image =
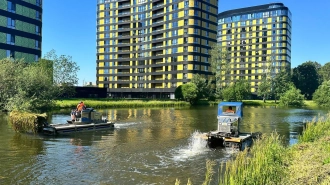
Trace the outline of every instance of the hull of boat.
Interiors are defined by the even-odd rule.
[[[114,123],[110,122],[106,122],[108,123],[98,123],[80,124],[54,124],[43,128],[43,133],[47,135],[65,135],[73,133],[90,131],[103,130],[109,129],[113,129],[114,127]]]

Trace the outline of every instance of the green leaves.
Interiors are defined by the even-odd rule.
[[[280,98],[280,105],[285,106],[299,106],[299,107],[303,105],[304,97],[301,93],[302,92],[298,89],[297,89],[292,83],[289,88]]]
[[[73,63],[70,57],[63,56],[57,57],[54,50],[49,54],[47,54],[48,60],[42,59],[38,62],[32,63],[27,63],[23,60],[4,59],[0,60],[0,108],[5,109],[10,111],[14,110],[30,112],[37,112],[42,109],[51,107],[57,97],[72,88],[74,83],[78,81],[76,73],[79,68],[74,61]],[[60,82],[65,85],[59,86]]]
[[[330,80],[322,83],[318,88],[313,95],[313,101],[314,101],[320,106],[330,107]]]
[[[182,92],[184,99],[185,99],[191,103],[189,104],[194,104],[196,102],[198,95],[198,91],[197,86],[193,83],[188,83],[183,85],[182,86]]]

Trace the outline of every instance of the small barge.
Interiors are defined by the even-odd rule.
[[[92,108],[87,108],[87,109],[80,111],[75,115],[74,115],[73,119],[67,121],[67,123],[59,124],[48,124],[46,123],[43,128],[43,133],[47,135],[62,135],[80,132],[91,131],[99,130],[112,129],[114,128],[114,124],[113,122],[109,122],[106,117],[103,117],[100,113],[96,111]]]
[[[201,137],[207,140],[207,143],[210,148],[223,147],[227,147],[234,148],[239,150],[243,150],[248,147],[252,146],[253,139],[257,138],[262,134],[258,133],[243,133],[239,131],[239,127],[242,121],[243,113],[242,109],[243,103],[241,102],[220,102],[218,106],[218,117],[217,115],[218,122],[218,127],[216,131],[211,131],[207,133],[203,133]]]

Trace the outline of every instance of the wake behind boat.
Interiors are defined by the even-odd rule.
[[[106,117],[103,117],[100,113],[96,111],[92,108],[86,108],[85,110],[74,112],[76,113],[71,113],[72,119],[67,121],[67,123],[59,124],[45,124],[43,128],[43,133],[47,135],[60,135],[73,133],[80,132],[91,131],[108,129],[112,129],[114,128],[114,124],[113,122],[109,122]]]

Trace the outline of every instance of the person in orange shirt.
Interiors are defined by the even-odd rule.
[[[86,108],[85,104],[81,101],[77,106],[77,111],[81,111],[85,109]]]
[[[227,110],[224,112],[229,113],[235,113],[233,109],[232,111],[232,107],[230,105]]]

